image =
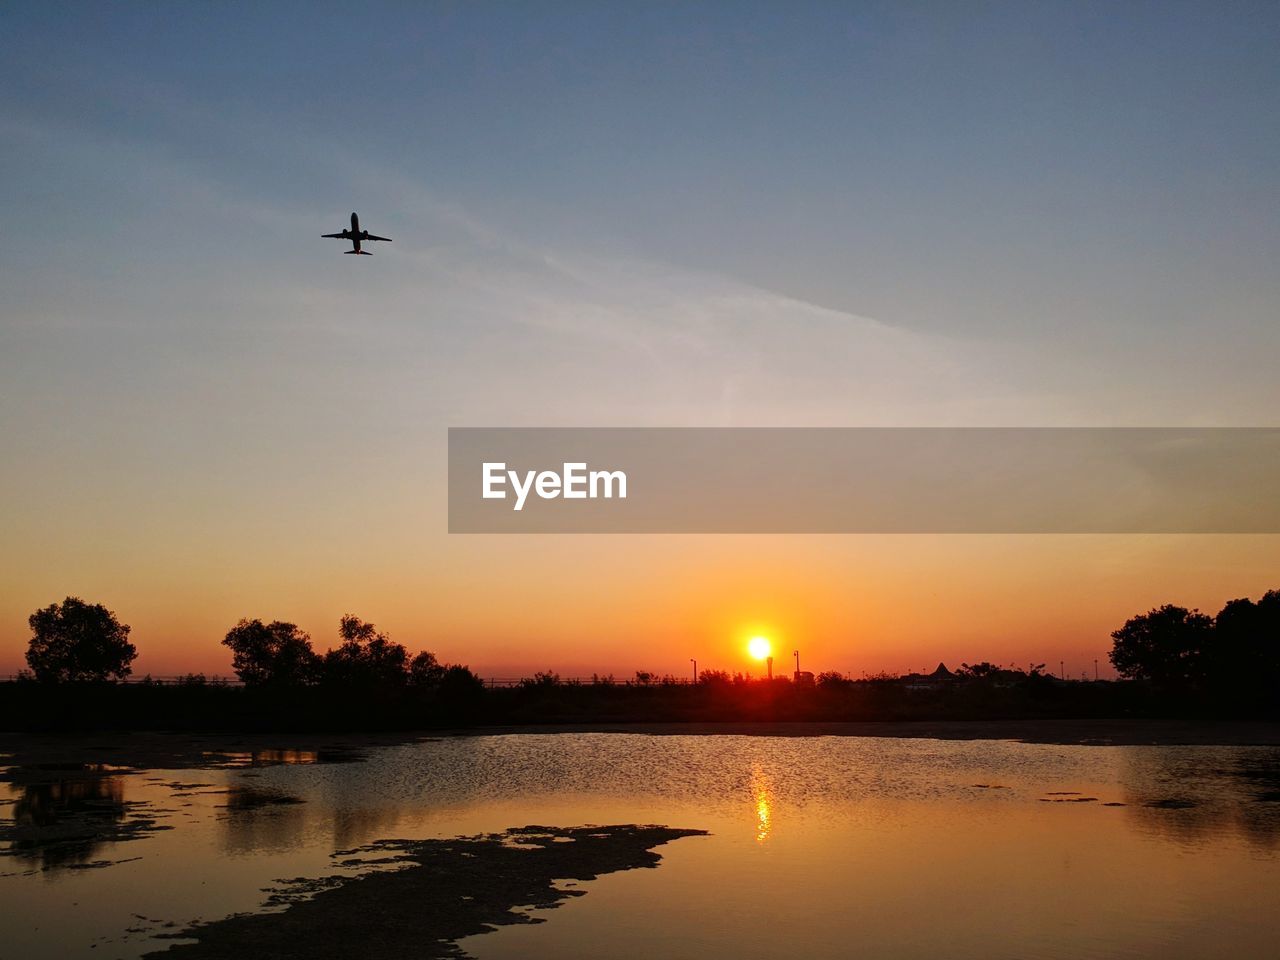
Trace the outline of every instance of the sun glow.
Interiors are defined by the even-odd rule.
[[[756,636],[751,638],[748,644],[748,651],[752,657],[758,660],[763,660],[771,656],[772,650],[772,646],[770,640],[763,636]]]

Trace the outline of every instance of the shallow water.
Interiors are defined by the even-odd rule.
[[[648,823],[711,830],[711,836],[681,838],[658,848],[660,867],[609,874],[584,885],[587,895],[534,915],[547,923],[512,925],[461,942],[479,960],[582,957],[633,958],[1020,957],[1273,957],[1280,932],[1280,752],[1274,748],[1054,746],[1007,742],[861,738],[553,734],[450,738],[374,749],[359,763],[325,763],[308,753],[221,758],[212,770],[8,771],[0,820],[42,827],[38,840],[18,830],[0,862],[0,957],[135,957],[171,942],[155,938],[192,922],[261,908],[277,880],[343,873],[331,855],[379,839],[466,836],[515,826]]]

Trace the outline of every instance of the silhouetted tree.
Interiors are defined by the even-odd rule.
[[[324,672],[326,680],[366,686],[401,685],[408,681],[409,658],[407,649],[402,645],[391,641],[387,635],[377,631],[374,624],[365,622],[354,616],[348,615],[341,618],[339,631],[342,642],[338,648],[329,650],[324,657]]]
[[[295,624],[277,621],[265,625],[260,619],[249,620],[243,619],[227,633],[222,642],[233,651],[232,666],[237,675],[247,686],[270,685],[299,685],[314,682],[318,677],[320,659],[313,649],[309,635],[299,629]]]
[[[430,688],[439,686],[447,669],[440,664],[434,654],[428,651],[422,651],[413,658],[409,665],[409,682],[417,687]]]
[[[458,705],[469,705],[478,701],[484,692],[484,684],[482,679],[465,666],[459,665],[451,665],[446,668],[439,686],[439,696],[443,701]]]
[[[137,655],[136,647],[128,641],[130,626],[119,623],[114,613],[100,604],[88,604],[78,598],[68,597],[60,604],[55,603],[32,614],[28,621],[32,634],[26,659],[36,679],[44,682],[95,681],[126,678],[132,672],[131,664]]]
[[[861,679],[863,682],[874,683],[886,683],[895,682],[901,679],[901,674],[894,671],[881,670],[874,672],[863,672]]]
[[[1165,605],[1130,619],[1119,629],[1112,633],[1113,648],[1109,655],[1110,661],[1123,678],[1149,680],[1166,686],[1190,686],[1201,682],[1205,678],[1206,652],[1212,637],[1213,621],[1203,613],[1172,605]]]
[[[523,678],[519,681],[519,687],[526,689],[556,687],[560,682],[560,678],[559,674],[551,670],[535,672],[532,678],[527,677]]]
[[[1206,668],[1217,688],[1235,690],[1244,700],[1275,699],[1280,695],[1280,591],[1268,591],[1257,603],[1246,598],[1229,601],[1216,616],[1214,622],[1214,642],[1206,660]]]

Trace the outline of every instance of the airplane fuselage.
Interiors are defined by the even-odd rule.
[[[357,254],[370,255],[362,249],[362,241],[372,240],[389,242],[390,238],[375,236],[371,235],[367,230],[360,230],[358,215],[353,211],[350,220],[350,227],[337,234],[321,235],[326,238],[347,239],[351,241],[354,249],[344,252],[350,254]]]

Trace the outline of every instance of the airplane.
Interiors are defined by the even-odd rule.
[[[358,215],[354,211],[351,215],[351,226],[349,230],[344,229],[341,233],[322,235],[323,238],[348,239],[353,242],[353,250],[344,251],[345,254],[372,255],[369,251],[361,250],[361,242],[365,240],[391,242],[391,239],[372,235],[366,230],[360,231]]]

